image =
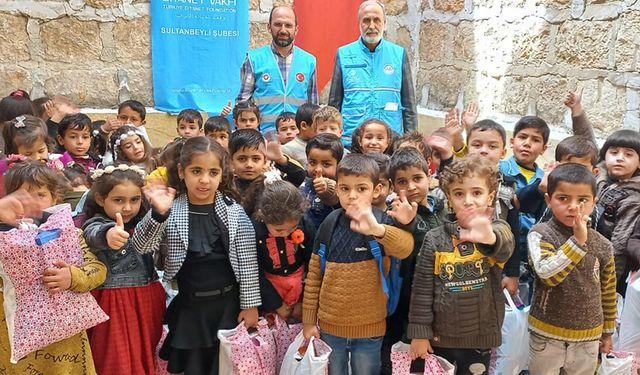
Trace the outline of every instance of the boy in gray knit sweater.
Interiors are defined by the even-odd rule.
[[[510,258],[514,248],[514,237],[508,224],[501,220],[493,220],[492,206],[496,195],[498,171],[495,164],[477,154],[456,160],[440,174],[440,184],[456,216],[456,222],[449,222],[428,232],[420,250],[414,275],[409,314],[408,336],[411,340],[411,352],[413,359],[424,358],[431,352],[445,358],[456,365],[458,375],[487,374],[489,365],[491,349],[501,344],[501,327],[504,316],[504,299],[501,285],[503,264]]]
[[[616,314],[616,280],[612,244],[588,225],[589,215],[595,204],[596,183],[592,172],[582,165],[569,163],[558,166],[549,175],[545,200],[553,215],[552,220],[534,226],[528,236],[529,261],[535,277],[534,293],[529,316],[530,342],[530,359],[529,370],[532,375],[575,374],[593,374],[596,370],[598,351],[605,353],[611,352],[611,335],[614,331]]]

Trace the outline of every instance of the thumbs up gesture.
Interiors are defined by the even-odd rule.
[[[126,243],[130,237],[129,233],[125,231],[122,216],[120,213],[116,213],[116,225],[107,231],[106,237],[108,246],[112,249],[115,250],[121,249]]]
[[[225,117],[232,111],[231,101],[229,100],[226,105],[222,108],[220,115],[220,116]]]
[[[322,194],[326,193],[329,187],[328,184],[327,179],[324,178],[321,170],[317,170],[314,177],[313,182],[313,187],[317,194]]]

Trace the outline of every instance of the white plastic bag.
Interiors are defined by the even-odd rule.
[[[630,352],[634,353],[636,356],[640,356],[640,271],[629,277],[624,304],[620,321],[620,329],[618,342],[615,350]]]
[[[495,367],[491,373],[497,375],[517,375],[522,371],[528,369],[529,353],[529,348],[528,315],[529,307],[525,307],[523,310],[518,309],[507,289],[502,289],[509,306],[505,309],[505,316],[501,331],[502,331],[502,345],[495,350],[496,361]]]
[[[312,337],[307,344],[301,331],[291,344],[284,357],[280,371],[280,375],[324,375],[328,374],[329,357],[332,351],[330,347],[321,340]],[[302,353],[298,349],[307,347],[306,352]]]
[[[393,375],[415,375],[410,372],[411,362],[410,349],[410,345],[400,341],[392,346],[391,351],[392,371]],[[430,375],[455,375],[455,366],[445,359],[437,355],[431,354],[425,360],[425,365],[424,372],[419,374]]]
[[[601,364],[599,369],[596,375],[628,375],[632,374],[633,358],[632,356],[626,357],[619,357],[612,355],[603,355]]]

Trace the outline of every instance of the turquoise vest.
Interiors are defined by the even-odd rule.
[[[385,121],[396,133],[403,134],[403,127],[401,98],[402,76],[402,69],[404,57],[404,48],[382,39],[374,52],[370,51],[360,38],[354,42],[339,48],[338,55],[341,67],[344,92],[341,111],[343,118],[343,143],[350,146],[352,132],[365,120],[375,118]]]
[[[260,110],[260,129],[263,133],[270,128],[275,128],[275,120],[281,113],[286,111],[295,113],[298,107],[308,101],[307,93],[310,79],[316,68],[316,60],[314,56],[297,47],[293,47],[293,56],[286,87],[270,44],[249,52],[249,58],[254,72],[255,84],[255,89],[253,93],[253,100]]]

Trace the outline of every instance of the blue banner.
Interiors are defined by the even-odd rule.
[[[248,0],[152,0],[151,5],[151,33],[153,84],[155,106],[159,111],[178,112],[187,107],[217,114],[229,100],[233,103],[240,89],[240,69],[248,48],[249,38]]]

